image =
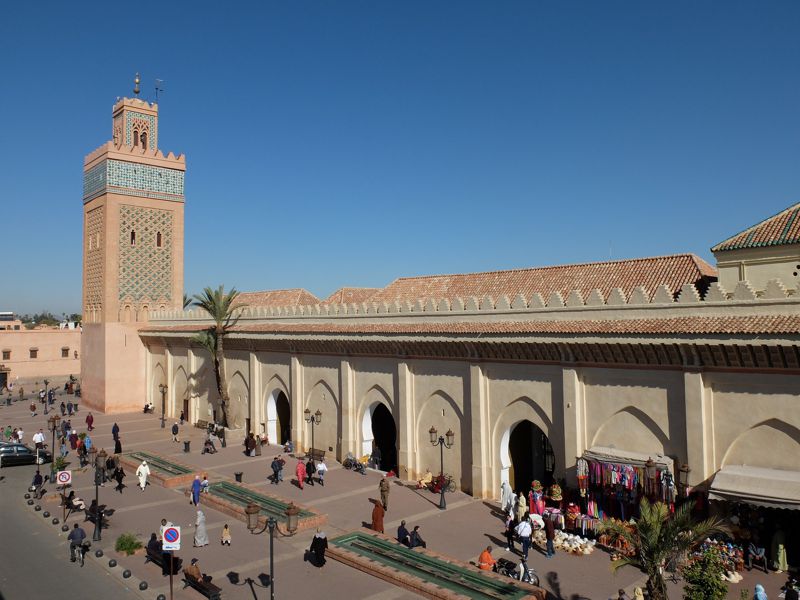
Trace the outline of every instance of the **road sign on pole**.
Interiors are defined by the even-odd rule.
[[[180,546],[181,534],[179,526],[171,526],[164,529],[162,548],[165,551],[173,551],[180,550]]]
[[[64,470],[57,473],[56,479],[57,485],[67,486],[71,484],[72,476],[70,470]]]

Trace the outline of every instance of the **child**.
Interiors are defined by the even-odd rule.
[[[231,546],[231,537],[230,530],[228,524],[225,524],[222,531],[221,538],[221,545],[226,545]]]

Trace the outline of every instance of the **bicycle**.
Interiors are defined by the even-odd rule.
[[[80,546],[70,544],[69,548],[70,554],[70,560],[73,562],[78,562],[83,568],[85,560],[85,555],[89,550],[91,543],[87,541],[83,541]]]

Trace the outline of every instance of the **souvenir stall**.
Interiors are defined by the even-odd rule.
[[[593,519],[600,519],[610,517],[627,520],[638,515],[638,506],[643,495],[652,501],[661,501],[673,506],[677,496],[677,491],[673,468],[673,458],[658,454],[644,454],[607,447],[595,446],[584,452],[577,462],[577,476],[580,499],[580,514]]]

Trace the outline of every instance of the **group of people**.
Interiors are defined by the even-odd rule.
[[[326,464],[324,458],[317,464],[311,456],[306,462],[299,458],[295,471],[298,486],[301,490],[304,489],[304,483],[314,487],[314,476],[316,475],[317,480],[320,485],[324,487],[324,479],[328,469]],[[278,472],[279,480],[283,480],[280,471]],[[273,479],[274,477],[274,464],[273,466]]]
[[[2,439],[0,441],[12,443],[23,443],[24,433],[23,429],[20,427],[14,427],[13,429],[11,425],[7,425],[6,429],[2,430]]]
[[[535,480],[531,485],[531,489],[528,500],[522,492],[515,496],[506,480],[501,483],[501,507],[505,515],[505,528],[504,533],[507,543],[505,550],[515,552],[515,541],[520,541],[523,560],[527,561],[534,531],[538,529],[544,529],[545,533],[546,545],[545,555],[549,560],[555,553],[554,541],[555,537],[555,524],[552,519],[545,516],[542,484]]]
[[[410,533],[408,529],[407,529],[405,520],[402,520],[397,532],[397,541],[402,544],[412,549],[418,547],[426,548],[427,544],[421,536],[420,531],[420,525],[415,525]]]

